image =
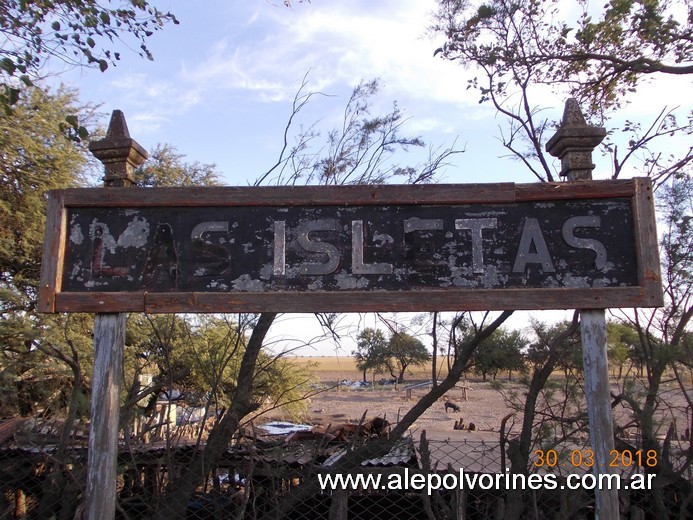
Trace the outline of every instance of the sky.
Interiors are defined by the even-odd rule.
[[[407,119],[402,133],[421,137],[431,148],[455,146],[466,151],[453,157],[439,178],[441,182],[535,182],[535,178],[519,163],[508,158],[498,137],[501,121],[489,106],[478,104],[478,93],[466,88],[473,71],[433,56],[443,37],[427,34],[436,0],[315,0],[287,7],[279,0],[188,0],[181,2],[153,1],[160,10],[173,12],[181,23],[156,32],[148,43],[155,61],[138,58],[135,51],[123,52],[122,62],[106,71],[75,69],[63,71],[58,79],[79,89],[82,101],[101,104],[102,111],[123,110],[132,137],[150,151],[158,143],[174,145],[188,162],[215,163],[225,185],[248,185],[276,161],[294,96],[305,77],[308,89],[325,94],[314,98],[297,122],[306,126],[316,122],[324,135],[338,124],[350,92],[359,81],[379,78],[382,90],[374,101],[373,113],[387,113],[395,100]],[[647,115],[662,108],[651,103],[653,93],[666,87],[668,103],[688,103],[689,82],[667,79],[638,93],[626,116]],[[285,340],[300,330],[304,339],[321,334],[313,316],[286,316],[274,336],[284,346],[296,344]],[[559,121],[563,110],[564,96],[546,91],[541,95],[546,117]],[[352,352],[354,327],[378,324],[373,317],[360,320],[352,316],[341,354]],[[332,354],[336,344],[328,339],[304,355]],[[398,157],[399,162],[415,164],[423,160],[429,148]],[[527,325],[525,313],[513,322],[513,326]],[[608,178],[607,170],[595,173],[595,178]],[[556,318],[570,317],[568,313],[553,314]]]
[[[479,166],[485,165],[484,181],[508,180],[508,162],[497,158],[505,153],[494,135],[498,124],[490,107],[479,105],[476,93],[466,89],[470,73],[457,65],[432,56],[443,40],[426,35],[436,3],[431,0],[328,1],[316,0],[287,8],[278,0],[225,1],[221,0],[193,0],[184,2],[155,2],[159,9],[172,11],[181,22],[156,32],[148,44],[155,61],[140,59],[133,52],[124,54],[120,63],[104,72],[74,69],[59,78],[78,87],[84,100],[102,103],[103,110],[123,109],[132,136],[149,150],[159,143],[173,144],[190,161],[216,164],[226,184],[247,185],[271,166],[278,154],[285,125],[291,113],[291,102],[305,76],[310,90],[327,94],[316,97],[298,121],[306,126],[318,121],[324,133],[337,125],[351,90],[359,81],[379,78],[382,90],[375,100],[374,112],[386,113],[396,101],[407,119],[406,134],[420,136],[434,148],[453,145],[468,151],[454,159],[442,178],[447,182],[479,181]],[[429,148],[402,157],[403,162],[419,163]],[[518,167],[513,180],[530,182],[534,179]],[[558,99],[556,117],[560,117],[561,103]]]

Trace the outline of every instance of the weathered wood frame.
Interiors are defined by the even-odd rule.
[[[186,312],[207,313],[220,312],[330,312],[484,310],[527,310],[577,308],[583,309],[647,307],[660,306],[663,300],[661,289],[652,186],[647,177],[627,180],[524,184],[505,183],[495,184],[412,185],[317,187],[237,187],[126,189],[100,188],[56,190],[49,193],[47,225],[44,246],[38,306],[41,312],[142,312],[153,313]],[[638,287],[586,288],[469,289],[458,288],[383,292],[350,291],[328,292],[209,293],[151,292],[60,292],[66,240],[68,208],[87,207],[123,207],[280,206],[432,205],[505,203],[609,198],[630,197],[633,217],[638,274]]]

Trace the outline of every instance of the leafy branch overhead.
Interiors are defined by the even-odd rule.
[[[434,29],[445,34],[447,41],[436,52],[449,59],[475,62],[488,72],[493,71],[497,81],[492,87],[497,95],[506,89],[512,73],[522,70],[527,73],[514,78],[515,82],[534,77],[533,81],[549,85],[563,84],[569,87],[571,94],[594,110],[619,106],[623,96],[634,89],[643,78],[654,73],[680,75],[693,73],[693,9],[689,3],[652,0],[613,0],[605,4],[597,16],[595,7],[588,1],[579,2],[575,7],[579,11],[572,21],[565,4],[557,0],[543,1],[491,0],[480,5],[466,0],[441,0]],[[482,98],[491,94],[482,90]]]
[[[545,106],[538,105],[532,96],[545,102],[548,88],[563,99],[569,96],[577,99],[586,114],[604,126],[615,113],[630,102],[635,91],[649,79],[680,76],[693,73],[693,11],[688,1],[635,1],[613,0],[605,4],[588,0],[567,4],[556,0],[536,1],[490,0],[483,2],[468,0],[439,0],[432,31],[445,39],[434,54],[459,63],[477,74],[469,80],[467,88],[479,92],[479,103],[490,103],[505,122],[501,127],[499,139],[511,157],[520,162],[540,181],[556,181],[557,177],[551,162],[546,156],[544,145],[554,123],[544,115]],[[649,123],[628,122],[625,127],[609,129],[609,138],[603,145],[603,152],[611,156],[611,178],[623,177],[623,172],[636,168],[659,184],[690,168],[692,148],[685,143],[672,155],[661,152],[663,136],[683,137],[691,132],[690,108],[684,107],[663,107],[660,114]]]
[[[45,69],[49,62],[56,59],[67,65],[97,68],[102,72],[121,59],[119,47],[129,48],[134,40],[138,54],[151,60],[153,56],[146,43],[148,38],[168,23],[178,24],[178,20],[169,12],[163,12],[152,6],[145,0],[128,0],[114,7],[97,0],[4,0],[0,9],[0,31],[3,42],[0,48],[0,109],[8,114],[17,103],[24,88],[33,86],[37,79],[46,74]],[[78,142],[89,136],[87,131],[74,117],[61,122],[61,130],[69,138]]]
[[[0,69],[8,76],[21,78],[23,74],[34,78],[49,58],[57,58],[69,64],[98,67],[102,72],[120,59],[120,53],[115,50],[117,40],[135,39],[139,45],[139,55],[152,60],[152,55],[146,44],[146,39],[169,22],[179,23],[173,14],[160,11],[145,0],[132,0],[123,3],[116,8],[106,6],[96,0],[68,0],[54,1],[42,0],[29,2],[25,0],[6,0],[0,13],[0,28],[5,40],[0,51]]]

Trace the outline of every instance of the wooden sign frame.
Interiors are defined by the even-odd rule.
[[[569,183],[115,189],[113,188],[66,189],[49,192],[38,309],[43,312],[368,312],[368,311],[514,310],[661,306],[662,298],[652,186],[647,177],[616,181],[581,181]],[[160,211],[181,211],[181,208],[282,208],[282,211],[315,211],[359,210],[387,214],[387,208],[396,206],[401,213],[430,207],[454,215],[454,209],[463,207],[473,212],[476,207],[486,210],[532,204],[552,212],[551,205],[567,202],[587,207],[617,198],[629,212],[632,229],[625,229],[622,236],[610,236],[606,248],[618,242],[619,247],[631,248],[634,259],[632,282],[622,282],[619,286],[465,287],[447,282],[447,286],[397,286],[396,290],[378,289],[364,290],[356,285],[348,290],[300,289],[194,291],[159,290],[155,287],[141,287],[135,290],[76,290],[65,282],[71,280],[68,273],[78,271],[69,219],[76,220],[81,211],[91,215],[118,209],[131,213],[160,208]],[[469,219],[452,220],[469,239],[476,231],[478,241],[492,233],[496,221],[483,227],[466,224]],[[320,239],[310,240],[305,230],[302,244],[314,257],[331,259],[331,250]],[[598,249],[590,245],[590,240],[571,235],[573,247],[587,249],[586,254],[599,254]],[[326,264],[309,263],[305,271],[315,280],[319,273],[337,269]],[[276,241],[274,255],[284,255],[287,242]],[[377,269],[371,273],[360,264],[363,279],[379,277]],[[360,259],[346,251],[349,263],[363,262],[363,250]],[[359,227],[343,225],[346,234],[355,234]],[[282,273],[283,263],[274,263],[274,274]],[[522,246],[527,253],[537,244]]]

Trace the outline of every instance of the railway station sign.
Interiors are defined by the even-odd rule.
[[[39,299],[39,309],[45,312],[266,312],[470,310],[641,307],[659,306],[662,300],[651,184],[646,178],[617,181],[588,181],[557,183],[398,186],[147,188],[94,188],[51,191]]]

